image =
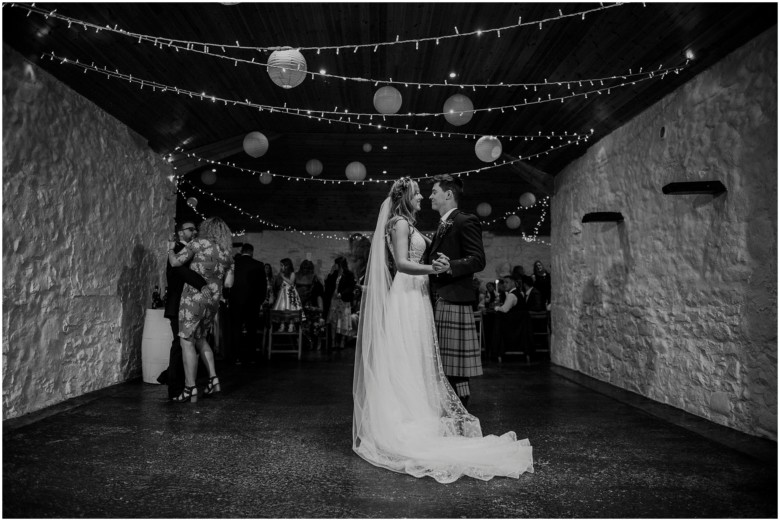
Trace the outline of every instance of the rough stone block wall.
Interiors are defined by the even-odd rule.
[[[139,375],[144,314],[151,301],[151,290],[164,273],[166,238],[172,229],[175,209],[174,189],[167,177],[173,173],[169,165],[149,149],[145,140],[6,46],[3,50],[3,419],[15,417]]]
[[[279,272],[279,263],[282,258],[290,258],[297,270],[302,260],[310,258],[315,266],[315,272],[322,277],[327,276],[336,257],[348,254],[348,241],[313,237],[292,232],[266,231],[261,233],[250,233],[235,238],[234,242],[247,242],[255,247],[254,258],[273,265],[274,273]],[[514,265],[524,265],[527,274],[531,273],[535,261],[540,259],[549,270],[551,247],[541,242],[527,242],[517,237],[497,235],[483,230],[483,240],[487,264],[485,269],[476,275],[485,283],[509,272]],[[326,235],[349,236],[343,232],[320,232]],[[549,237],[540,237],[541,241],[549,244]],[[365,231],[360,232],[366,234],[373,233],[373,228],[371,232]]]
[[[556,283],[553,287],[553,362],[747,433],[777,440],[777,28],[761,35],[596,144],[556,177],[556,194],[552,202],[552,257]],[[721,180],[729,191],[722,195],[664,195],[660,189],[669,182]],[[619,211],[626,217],[624,223],[581,223],[582,215],[596,211]]]

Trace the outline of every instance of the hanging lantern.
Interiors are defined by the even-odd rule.
[[[268,172],[265,172],[261,174],[259,179],[262,184],[270,184],[273,179],[273,178],[272,174]]]
[[[508,228],[512,229],[516,229],[520,227],[521,221],[520,217],[516,215],[511,215],[506,218],[506,224]]]
[[[364,165],[360,162],[355,161],[348,164],[345,171],[347,178],[352,181],[362,181],[366,176],[366,169]]]
[[[189,197],[186,201],[187,204],[194,209],[197,206],[198,202],[196,198],[194,197]]]
[[[493,162],[501,156],[502,150],[502,146],[500,141],[498,138],[491,136],[482,136],[477,142],[475,146],[475,151],[478,158],[484,162],[488,163]]]
[[[204,171],[201,175],[201,181],[206,185],[212,185],[216,183],[217,177],[216,173],[212,170],[207,170],[209,171]]]
[[[492,211],[492,208],[490,204],[486,202],[483,202],[478,205],[476,209],[477,214],[481,217],[486,217],[490,215]]]
[[[267,63],[267,71],[273,82],[283,88],[288,89],[298,86],[305,79],[307,68],[307,64],[305,59],[299,51],[288,47],[283,47],[282,49],[274,51],[269,57]]]
[[[393,114],[397,113],[401,106],[402,102],[402,95],[397,89],[391,86],[384,86],[377,90],[374,95],[373,102],[377,111],[383,114]]]
[[[363,147],[363,151],[367,153],[371,152],[372,148],[372,145],[369,143],[364,143],[362,149]]]
[[[307,173],[313,177],[315,177],[321,174],[323,170],[323,166],[322,162],[316,159],[310,159],[306,164],[306,169]]]
[[[519,199],[520,204],[525,208],[528,208],[534,205],[536,201],[534,194],[529,192],[526,192],[521,195]]]
[[[462,126],[469,122],[473,116],[473,103],[467,96],[460,94],[455,94],[447,99],[444,104],[443,109],[445,119],[451,124],[455,126]]]
[[[269,143],[266,137],[261,132],[254,131],[246,135],[243,141],[243,147],[245,152],[250,156],[254,158],[260,157],[266,153],[269,147]]]

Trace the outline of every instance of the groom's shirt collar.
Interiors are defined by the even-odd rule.
[[[453,208],[451,209],[443,215],[441,216],[440,221],[441,222],[446,222],[447,219],[454,210],[456,210],[456,208]]]

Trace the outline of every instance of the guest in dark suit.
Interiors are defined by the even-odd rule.
[[[345,348],[346,337],[354,333],[352,329],[351,308],[356,282],[354,275],[349,269],[347,259],[341,256],[335,259],[334,263],[337,268],[336,271],[332,271],[326,282],[326,292],[329,285],[334,288],[331,298],[327,320],[331,335],[331,345],[335,345],[336,335],[340,336],[339,348]]]
[[[520,313],[521,332],[520,343],[525,354],[530,357],[533,357],[535,349],[534,350],[533,333],[530,312],[542,312],[546,311],[546,307],[542,293],[534,287],[534,281],[530,276],[524,275],[521,280],[522,289],[518,296],[518,306]]]
[[[502,362],[502,358],[507,349],[513,349],[520,344],[523,327],[522,319],[523,311],[523,307],[519,303],[518,291],[515,280],[509,275],[505,275],[502,279],[506,291],[505,300],[502,305],[495,307],[496,315],[495,327],[493,336],[495,344],[493,348],[494,353],[497,357],[498,363]]]
[[[167,384],[169,398],[174,398],[182,392],[185,384],[182,351],[179,334],[179,323],[178,319],[180,303],[183,289],[185,284],[189,284],[200,291],[207,283],[203,277],[189,268],[189,262],[179,267],[173,267],[168,260],[166,268],[167,294],[164,316],[169,319],[173,337],[170,351],[169,366],[158,378],[159,383]],[[177,254],[198,234],[194,223],[185,220],[176,231],[176,239],[173,249]]]
[[[473,274],[482,271],[485,266],[485,258],[480,220],[475,216],[459,210],[458,205],[463,192],[463,183],[460,178],[447,175],[434,176],[434,183],[430,197],[432,208],[440,214],[439,227],[425,254],[425,263],[430,264],[436,262],[444,264],[443,272],[430,276],[432,294],[434,298],[434,317],[443,369],[456,393],[465,406],[470,397],[469,377],[482,375],[481,355],[472,306],[474,298]]]
[[[261,325],[260,320],[260,312],[262,305],[266,298],[267,286],[265,264],[253,258],[254,248],[252,244],[244,243],[241,248],[240,253],[235,258],[234,282],[227,295],[229,324],[229,337],[235,363],[239,365],[242,361],[254,363],[257,361],[256,353],[261,341],[257,333]]]

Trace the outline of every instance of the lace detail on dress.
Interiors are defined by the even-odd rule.
[[[414,226],[410,224],[410,231],[408,251],[408,260],[417,263],[421,263],[426,247],[425,239],[421,235]],[[395,260],[395,253],[392,242],[390,231],[400,218],[396,218],[388,224],[388,229],[385,235],[385,240],[389,250],[394,260]]]

